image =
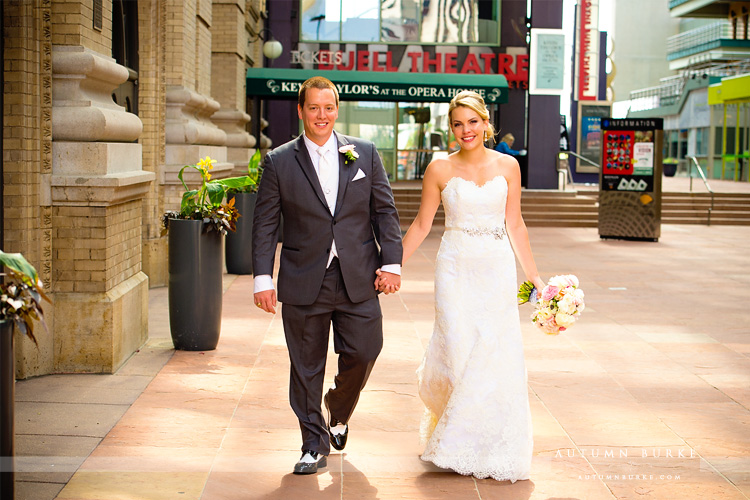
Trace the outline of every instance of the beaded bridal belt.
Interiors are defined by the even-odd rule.
[[[446,231],[451,230],[460,231],[471,236],[491,236],[498,240],[502,240],[505,235],[507,234],[504,227],[486,228],[479,228],[469,227],[465,228],[461,227],[446,227]]]

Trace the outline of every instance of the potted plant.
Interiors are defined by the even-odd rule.
[[[677,170],[678,164],[678,159],[669,157],[664,159],[662,163],[663,167],[663,175],[666,176],[671,177],[675,176]]]
[[[39,321],[46,328],[43,317],[42,300],[50,300],[44,293],[36,269],[19,253],[7,253],[0,251],[0,265],[5,266],[8,272],[0,274],[3,278],[0,288],[0,498],[14,499],[14,402],[15,366],[14,343],[14,328],[27,336],[37,343],[33,333],[34,321]]]
[[[247,177],[238,177],[212,180],[210,171],[216,161],[207,156],[194,165],[185,165],[177,175],[185,189],[179,211],[167,211],[162,218],[164,232],[168,232],[168,270],[169,276],[168,289],[170,329],[174,347],[181,350],[211,350],[216,348],[220,335],[222,300],[222,236],[235,229],[236,223],[240,215],[234,206],[234,200],[223,203],[228,189],[239,189],[253,181]],[[201,183],[197,189],[189,189],[183,178],[184,170],[195,169],[200,175]]]
[[[262,168],[259,166],[261,158],[260,149],[256,149],[248,164],[248,183],[239,188],[230,188],[227,193],[229,201],[234,203],[234,207],[243,216],[237,222],[235,231],[227,234],[225,245],[225,260],[227,272],[231,274],[245,275],[253,273],[251,248],[252,244],[252,222]]]

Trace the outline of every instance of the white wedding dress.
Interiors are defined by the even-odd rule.
[[[427,409],[420,429],[425,448],[422,459],[464,475],[514,481],[529,478],[533,444],[518,306],[515,257],[505,230],[505,209],[508,187],[504,177],[498,176],[481,186],[456,176],[450,180],[441,194],[446,217],[446,228],[437,257],[435,277],[436,318],[433,333],[418,371],[420,396]]]

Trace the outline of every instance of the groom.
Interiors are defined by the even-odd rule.
[[[371,142],[332,132],[338,115],[339,98],[336,86],[324,77],[314,77],[301,84],[298,100],[298,114],[304,125],[304,134],[268,153],[266,157],[253,220],[253,266],[255,274],[255,305],[270,313],[275,313],[277,299],[271,278],[278,239],[277,232],[283,215],[283,238],[278,279],[278,300],[283,303],[282,318],[291,363],[290,384],[290,403],[299,420],[302,436],[302,456],[294,468],[295,474],[313,474],[326,465],[331,444],[337,451],[344,448],[348,434],[347,424],[382,346],[382,315],[376,289],[376,270],[381,269],[378,281],[380,290],[393,291],[399,288],[402,253],[400,225],[391,190],[377,150]],[[338,370],[332,387],[322,396],[330,325],[333,324],[334,351],[338,354]],[[321,411],[321,397],[327,410],[327,420]]]

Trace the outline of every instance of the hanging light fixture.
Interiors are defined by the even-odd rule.
[[[273,37],[273,35],[269,29],[263,27],[255,36],[248,40],[248,43],[253,43],[259,39],[264,40],[262,51],[265,57],[270,60],[278,59],[283,51],[283,45]]]

